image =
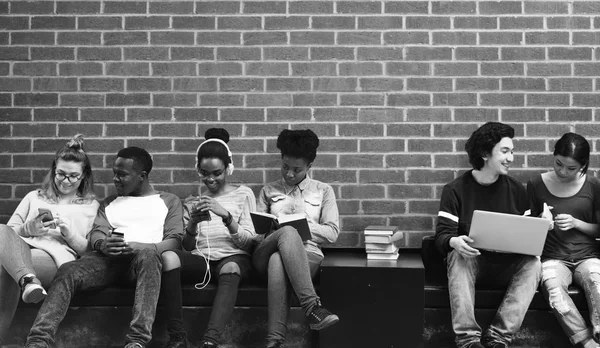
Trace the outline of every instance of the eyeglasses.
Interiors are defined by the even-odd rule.
[[[66,178],[70,183],[74,183],[80,180],[83,176],[83,174],[75,175],[67,175],[63,173],[56,172],[55,174],[55,178],[59,181],[61,182],[65,180]]]
[[[210,179],[208,178],[216,179],[216,178],[221,176],[224,172],[224,170],[222,170],[211,173],[206,172],[202,170],[201,169],[198,173],[199,177],[203,179]]]

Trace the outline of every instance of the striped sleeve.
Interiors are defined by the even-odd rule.
[[[435,242],[436,246],[441,253],[445,255],[451,250],[449,243],[450,238],[458,236],[458,228],[460,212],[459,201],[456,193],[454,189],[448,185],[445,185],[441,197],[436,227]]]

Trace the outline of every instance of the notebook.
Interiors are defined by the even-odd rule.
[[[468,244],[477,249],[481,249],[500,252],[521,254],[537,256],[541,255],[544,245],[549,225],[548,221],[540,218],[492,212],[486,211],[474,210],[469,235],[475,241]]]

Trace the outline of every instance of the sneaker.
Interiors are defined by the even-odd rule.
[[[200,344],[199,348],[218,348],[218,344],[214,342],[206,340],[206,341],[203,340]]]
[[[184,334],[185,335],[171,336],[164,348],[187,348],[191,346],[191,345],[188,341],[186,335]]]
[[[31,274],[27,274],[21,279],[22,285],[21,284],[22,292],[22,298],[23,302],[28,303],[37,303],[45,299],[47,293],[42,286],[40,281],[36,277],[36,276]]]
[[[339,318],[337,315],[333,314],[329,311],[320,305],[319,301],[312,310],[309,316],[309,325],[312,330],[322,330],[338,322]]]
[[[125,348],[145,348],[142,344],[135,342],[131,342],[127,344],[126,343]]]

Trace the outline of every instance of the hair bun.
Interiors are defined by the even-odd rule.
[[[83,150],[84,140],[84,139],[82,134],[76,134],[66,145],[67,148],[72,148],[76,150]]]
[[[211,139],[219,139],[225,142],[226,143],[228,143],[230,138],[229,133],[223,128],[211,128],[207,130],[206,131],[204,136],[206,140]]]

